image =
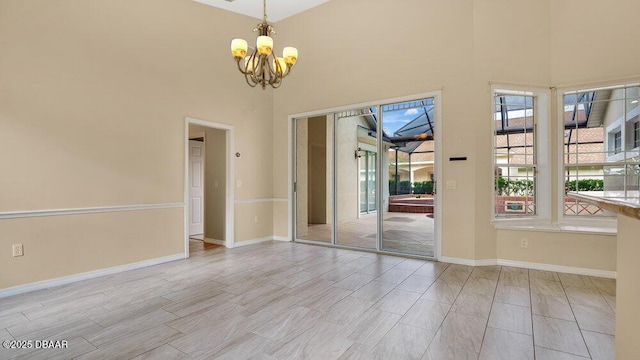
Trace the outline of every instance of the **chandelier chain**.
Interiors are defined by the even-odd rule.
[[[266,24],[267,20],[266,5],[266,0],[263,0],[263,20]]]

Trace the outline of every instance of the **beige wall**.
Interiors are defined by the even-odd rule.
[[[446,256],[470,259],[492,259],[499,258],[611,270],[615,270],[615,242],[611,236],[496,230],[491,224],[491,191],[492,183],[490,82],[548,87],[608,80],[636,76],[640,49],[628,45],[636,42],[634,19],[640,4],[631,0],[624,0],[613,9],[599,1],[521,1],[499,0],[409,1],[402,6],[412,11],[398,11],[398,5],[392,2],[366,2],[362,0],[335,0],[278,23],[279,41],[296,45],[300,51],[300,60],[286,84],[274,96],[274,196],[286,196],[287,115],[442,89],[442,123],[437,125],[443,140],[442,180],[457,180],[457,190],[441,190],[443,201],[442,253]],[[588,18],[603,19],[595,37],[581,37],[576,41],[576,29],[583,29]],[[529,244],[544,244],[547,255],[534,249],[514,248],[509,242],[513,236],[529,238]],[[556,114],[552,112],[552,159],[557,158],[556,129]],[[558,195],[556,180],[557,166],[552,166],[552,199]],[[452,156],[468,156],[468,161],[451,163],[445,160]],[[353,22],[353,13],[362,18],[385,20]],[[578,252],[587,258],[574,259]],[[468,226],[458,226],[460,219]],[[330,17],[331,27],[325,24]]]
[[[43,1],[0,0],[0,79],[0,163],[3,170],[0,179],[0,212],[172,203],[182,203],[184,199],[185,116],[232,125],[235,131],[235,150],[243,154],[235,162],[235,177],[244,184],[235,190],[236,199],[272,199],[272,91],[249,88],[235,68],[228,49],[230,39],[237,37],[252,38],[256,20],[186,0]],[[0,288],[181,253],[184,249],[183,210],[179,209],[0,220],[0,274],[4,274]],[[272,202],[264,203],[237,204],[236,213],[236,242],[273,235]],[[10,258],[11,244],[25,244],[25,257]],[[254,224],[255,214],[263,215],[258,224]]]
[[[637,44],[637,35],[634,25],[637,21],[637,15],[640,10],[640,2],[633,0],[617,0],[613,3],[594,0],[563,0],[550,2],[551,30],[554,36],[550,37],[551,49],[551,77],[552,83],[558,86],[591,82],[608,81],[626,78],[630,76],[638,76],[637,65],[640,58],[640,48]],[[597,19],[597,30],[586,36],[576,36],[576,29],[584,28],[586,19]]]
[[[205,171],[204,176],[205,186],[204,193],[205,199],[204,220],[205,236],[207,239],[220,240],[225,240],[226,204],[226,194],[227,178],[226,165],[227,153],[226,134],[225,130],[217,129],[195,125],[190,125],[189,130],[190,134],[196,132],[205,132]]]
[[[281,199],[288,198],[289,114],[438,90],[442,91],[443,121],[438,128],[443,138],[443,157],[468,156],[468,162],[441,163],[444,180],[457,180],[457,190],[443,190],[443,255],[469,259],[535,257],[501,244],[511,233],[495,230],[490,223],[492,174],[489,82],[555,86],[599,82],[636,76],[640,55],[635,24],[640,5],[636,0],[617,0],[615,6],[598,0],[500,0],[406,1],[402,6],[388,1],[334,0],[278,23],[277,49],[286,43],[300,48],[300,62],[276,93],[247,87],[228,54],[229,40],[237,36],[252,40],[256,20],[186,0],[90,1],[0,0],[0,163],[5,170],[0,177],[0,212],[183,202],[184,116],[233,125],[235,150],[243,155],[234,159],[235,177],[243,186],[235,188],[235,242],[286,235],[291,214]],[[176,229],[184,228],[181,211],[172,210],[160,220],[168,230],[161,240],[153,236],[131,237],[140,229],[155,228],[159,210],[144,210],[141,220],[104,232],[79,215],[0,221],[0,240],[0,256],[5,257],[12,243],[25,243],[25,257],[0,261],[0,274],[14,274],[3,286],[24,284],[42,276],[55,277],[174,254],[184,245]],[[549,242],[547,252],[557,257],[540,256],[538,261],[570,266],[577,250],[597,244],[583,262],[614,271],[614,263],[601,264],[595,253],[611,254],[611,237],[573,235],[564,242]],[[148,251],[106,252],[95,262],[91,244],[110,238],[115,244],[132,243]],[[517,232],[532,244],[550,236],[542,232]],[[81,238],[88,247],[69,260],[65,255]],[[108,222],[121,213],[90,214],[95,221]],[[587,36],[576,36],[594,18],[598,28]],[[82,233],[67,232],[62,225],[76,222]],[[48,249],[47,255],[34,261],[32,249]],[[42,221],[50,222],[48,231],[34,232]],[[353,22],[353,14],[370,21]],[[552,156],[559,151],[552,140]],[[559,194],[554,181],[553,196]],[[457,226],[462,218],[467,226]]]
[[[0,289],[106,268],[177,254],[184,252],[184,230],[181,222],[174,219],[183,217],[183,208],[117,212],[0,220],[0,248],[5,251],[0,251]],[[17,242],[23,243],[24,257],[11,257],[11,244]]]
[[[497,237],[497,258],[532,263],[556,264],[570,267],[609,271],[616,271],[616,236],[597,235],[580,233],[554,232],[531,232],[508,230],[500,230]],[[520,248],[520,239],[528,239],[528,248]]]
[[[272,238],[273,214],[273,205],[272,201],[263,201],[254,203],[236,203],[235,208],[235,238],[236,244],[243,241],[254,240],[268,240]],[[258,222],[255,221],[257,217]]]

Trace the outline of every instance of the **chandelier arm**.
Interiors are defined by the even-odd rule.
[[[238,58],[235,58],[237,65],[238,69],[242,74],[246,75],[247,73],[246,68],[246,64],[243,70],[242,66],[240,65],[240,61],[244,58],[236,57]]]
[[[265,58],[266,66],[266,70],[268,70],[269,75],[270,79],[276,77],[277,77],[277,73],[276,68],[272,68],[272,63],[273,65],[277,61],[277,57],[275,56],[273,52],[270,55]],[[269,62],[271,56],[273,59]]]
[[[251,74],[247,73],[245,75],[245,79],[247,83],[250,87],[254,87],[258,84],[254,82],[253,81],[253,80],[250,75]],[[251,82],[250,80],[251,78]]]
[[[258,78],[256,77],[255,73],[249,73],[248,78],[254,85],[254,86],[258,84],[259,82]]]
[[[272,76],[269,80],[270,85],[275,88],[276,88],[275,84],[276,85],[280,86],[279,85],[282,81],[282,77],[277,75]]]
[[[256,70],[254,74],[257,81],[257,82],[261,82],[264,77],[264,56],[260,55],[258,57],[258,65]]]
[[[261,60],[260,57],[257,52],[256,48],[252,53],[248,60],[247,64],[251,64],[246,66],[248,67],[251,66],[252,71],[247,71],[248,75],[248,79],[254,84],[253,87],[254,87],[260,82],[259,80],[259,76],[260,64]]]
[[[279,88],[282,83],[282,81],[279,81],[275,84],[271,84],[271,87],[275,89]]]

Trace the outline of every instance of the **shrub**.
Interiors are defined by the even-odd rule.
[[[604,181],[601,179],[584,179],[576,181],[577,180],[565,181],[565,192],[572,191],[604,191]]]
[[[532,196],[534,191],[534,180],[511,180],[500,177],[496,179],[496,189],[499,195],[510,196]]]
[[[496,180],[496,188],[498,195],[509,196],[533,196],[534,184],[533,180],[509,180],[499,176]],[[572,191],[603,191],[604,187],[604,181],[601,179],[583,179],[578,181],[574,180],[565,182],[565,192]]]
[[[394,195],[409,194],[411,193],[411,185],[410,181],[402,181],[398,182],[398,186],[396,190],[396,181],[394,180],[389,180],[389,191],[390,195]]]
[[[430,181],[423,181],[421,182],[414,182],[413,187],[413,193],[416,194],[432,194],[433,192],[433,183]]]

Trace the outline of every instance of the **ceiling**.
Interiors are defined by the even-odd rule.
[[[267,20],[272,23],[302,12],[329,1],[330,0],[267,0]],[[226,10],[241,14],[246,15],[262,20],[263,14],[263,0],[195,0],[194,1]]]

